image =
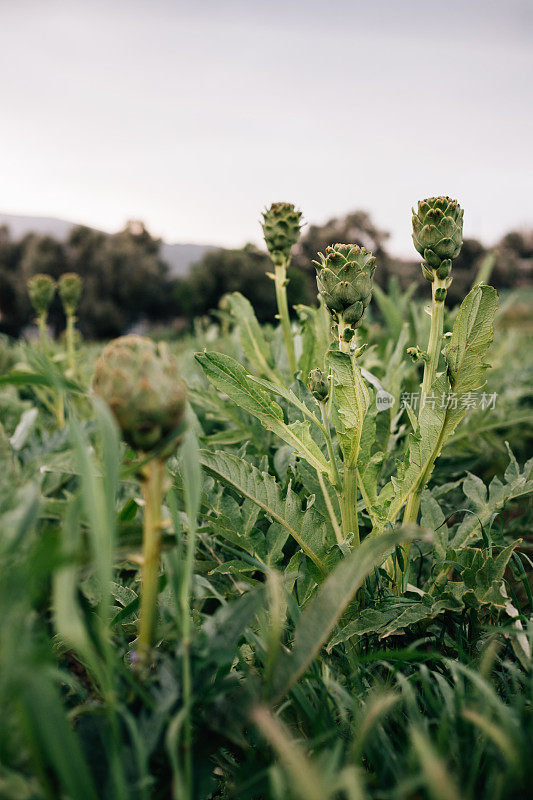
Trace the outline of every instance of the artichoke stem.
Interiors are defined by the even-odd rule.
[[[442,290],[446,291],[447,279],[440,279],[436,277],[432,283],[432,300],[431,323],[430,333],[427,352],[428,358],[424,365],[424,370],[421,393],[419,412],[419,419],[422,412],[424,400],[431,391],[431,387],[436,375],[442,344],[444,312],[444,299],[440,300],[436,298],[440,296]]]
[[[344,321],[341,315],[339,315],[338,320],[338,340],[339,350],[347,354],[350,354],[351,342],[344,339],[345,331],[349,327]]]
[[[280,263],[276,263],[274,276],[276,297],[278,310],[278,315],[281,323],[287,354],[291,379],[293,378],[297,368],[296,361],[294,343],[291,327],[287,297],[286,287],[288,282],[286,277],[287,259],[285,259]]]
[[[449,279],[440,279],[435,276],[432,286],[432,300],[431,323],[427,353],[428,357],[424,364],[424,370],[419,409],[419,420],[422,413],[425,399],[431,391],[431,387],[436,375],[442,346],[444,311],[444,299]],[[404,511],[403,524],[416,524],[421,500],[421,495],[429,474],[433,465],[432,461],[422,478],[409,496]],[[404,557],[404,570],[400,570],[396,588],[397,593],[402,591],[408,572],[410,543],[406,543]]]
[[[143,558],[138,647],[138,665],[142,670],[148,666],[154,635],[159,578],[159,570],[161,539],[161,507],[162,503],[165,468],[165,462],[156,458],[151,461],[144,467],[141,484],[142,493],[144,501],[143,540]]]
[[[66,329],[65,333],[67,353],[67,365],[70,374],[73,375],[75,371],[75,316],[71,313],[67,313],[66,322]]]
[[[341,511],[344,538],[347,539],[353,533],[353,544],[355,548],[360,544],[357,509],[357,469],[355,465],[345,465],[344,472],[344,482],[342,494]]]
[[[38,315],[37,321],[40,335],[40,343],[42,348],[45,349],[47,344],[47,312],[43,312]]]

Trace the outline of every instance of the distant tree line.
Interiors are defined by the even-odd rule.
[[[239,249],[209,250],[184,278],[173,277],[160,255],[161,240],[153,238],[141,222],[130,222],[119,234],[106,234],[84,226],[74,227],[65,242],[49,236],[30,234],[16,241],[12,240],[6,227],[0,228],[0,331],[16,337],[32,320],[32,312],[27,293],[26,282],[33,274],[46,273],[57,279],[63,272],[77,272],[84,280],[84,290],[79,310],[79,327],[86,338],[105,339],[119,335],[141,321],[163,323],[178,320],[185,326],[194,318],[211,312],[227,292],[240,291],[252,302],[261,321],[271,320],[276,312],[273,285],[267,274],[272,269],[268,254],[251,244]],[[418,262],[394,258],[386,249],[388,234],[375,226],[367,213],[358,210],[340,218],[333,218],[323,225],[308,225],[294,251],[290,275],[289,304],[314,302],[316,295],[315,273],[312,262],[317,252],[338,241],[358,243],[372,250],[377,257],[376,281],[385,286],[390,275],[396,275],[403,287],[414,281],[421,283]],[[491,283],[500,289],[533,283],[533,231],[508,233],[497,245]],[[487,251],[478,240],[466,239],[459,257],[454,263],[451,300],[462,295],[480,268]],[[62,329],[65,321],[58,301],[52,308],[51,321],[56,333]]]

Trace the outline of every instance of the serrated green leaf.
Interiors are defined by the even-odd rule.
[[[495,518],[510,500],[533,493],[533,481],[530,476],[533,465],[533,459],[527,462],[521,472],[512,453],[510,453],[510,462],[505,473],[503,483],[498,477],[494,477],[487,488],[480,478],[469,474],[463,482],[463,491],[472,504],[472,512],[466,514],[456,531],[452,541],[452,546],[456,549],[462,547],[480,534],[481,526],[490,528]]]
[[[365,578],[374,567],[381,563],[400,541],[406,537],[405,531],[385,533],[377,538],[366,538],[360,546],[339,562],[305,608],[295,625],[294,642],[290,651],[280,653],[272,687],[272,699],[277,701],[282,698],[309,666],[320,651]]]
[[[269,346],[264,336],[251,303],[239,292],[234,292],[226,296],[233,319],[238,331],[240,343],[248,360],[257,370],[259,374],[267,376],[277,382],[281,382],[281,378],[274,367]]]
[[[273,520],[283,527],[295,540],[303,551],[324,575],[326,571],[324,557],[328,548],[333,542],[331,532],[324,519],[312,507],[304,511],[301,506],[301,501],[289,486],[285,497],[282,496],[281,487],[273,476],[262,472],[253,465],[237,456],[222,452],[212,453],[204,450],[200,452],[200,463],[208,473],[256,504]]]
[[[385,486],[377,500],[377,513],[381,520],[375,529],[378,533],[383,526],[383,519],[392,523],[411,493],[428,480],[446,439],[450,437],[467,411],[460,401],[463,395],[480,388],[487,367],[484,358],[493,337],[493,325],[497,304],[497,293],[491,286],[476,286],[467,296],[460,307],[445,356],[450,359],[447,373],[436,377],[431,388],[431,394],[434,398],[425,403],[420,415],[417,430],[409,436],[406,454],[396,476],[391,479],[392,488]],[[441,398],[446,398],[446,402],[442,402]]]
[[[442,561],[445,559],[448,545],[448,529],[445,516],[436,499],[431,495],[429,491],[424,491],[422,495],[421,504],[421,513],[420,526],[428,529],[434,532],[435,536],[434,541],[434,553],[437,560]]]
[[[333,379],[333,394],[332,401],[333,419],[346,466],[355,466],[358,457],[363,423],[370,404],[369,393],[354,358],[347,354],[339,351],[329,350],[327,357]]]
[[[322,431],[324,430],[322,423],[310,409],[297,396],[291,388],[288,388],[283,385],[274,383],[268,380],[257,378],[249,375],[249,379],[270,393],[281,397],[300,412],[304,417],[308,419]]]
[[[318,308],[302,305],[295,306],[303,329],[302,340],[302,353],[300,357],[298,366],[301,371],[302,377],[305,380],[312,369],[318,368],[325,370],[325,356],[332,340],[331,329],[331,316],[321,300]]]
[[[330,476],[331,469],[324,455],[310,434],[308,422],[295,422],[288,425],[284,422],[283,411],[255,381],[251,380],[245,368],[233,358],[219,353],[196,353],[196,358],[201,365],[208,379],[218,390],[223,392],[241,408],[247,411],[257,418],[266,429],[273,432],[293,448],[300,457],[304,458],[317,470]]]
[[[329,651],[339,644],[348,641],[355,636],[374,634],[380,639],[386,638],[430,616],[431,612],[431,603],[420,600],[414,600],[406,603],[390,602],[384,603],[377,607],[365,609],[358,613],[357,618],[344,627],[332,638],[328,644]]]

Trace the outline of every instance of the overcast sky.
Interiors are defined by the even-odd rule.
[[[368,209],[377,224],[392,232],[390,249],[401,255],[414,255],[410,241],[410,206],[422,197],[438,194],[455,195],[465,208],[465,233],[493,243],[505,230],[533,223],[533,0],[193,0],[45,0],[0,0],[0,211],[61,217],[116,231],[129,218],[142,218],[152,232],[169,240],[235,245],[259,240],[258,215],[264,205],[277,200],[295,201],[312,223],[359,208]]]

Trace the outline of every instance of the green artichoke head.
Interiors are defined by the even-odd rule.
[[[148,338],[136,335],[126,335],[112,341],[105,347],[97,363],[93,386],[94,390],[110,407],[116,418],[126,442],[136,449],[149,453],[168,440],[167,445],[159,456],[169,457],[179,444],[185,407],[186,390],[185,383],[181,380],[177,363],[163,343],[157,344]]]
[[[341,321],[353,330],[361,324],[364,312],[370,301],[372,292],[372,283],[375,270],[375,257],[363,247],[352,244],[336,244],[326,248],[325,252],[318,254],[319,260],[314,262],[316,267],[318,291],[333,317],[337,322]]]
[[[30,300],[36,313],[40,315],[47,313],[53,299],[56,289],[56,283],[48,274],[37,274],[28,280],[27,284]]]
[[[82,288],[82,281],[79,275],[75,273],[63,273],[58,282],[58,288],[64,310],[66,314],[75,314],[81,294]]]
[[[265,242],[274,264],[281,264],[286,262],[289,257],[292,246],[298,241],[302,224],[302,212],[296,209],[292,203],[276,202],[263,212],[263,219],[262,226]]]
[[[423,270],[427,278],[433,281],[433,272],[441,279],[446,278],[450,273],[453,259],[457,257],[462,247],[463,211],[458,202],[446,196],[442,196],[419,201],[417,210],[413,209],[413,241],[416,249],[424,259]]]
[[[327,378],[319,368],[315,368],[309,373],[308,382],[309,389],[314,398],[320,403],[325,403],[329,396],[330,387]]]

